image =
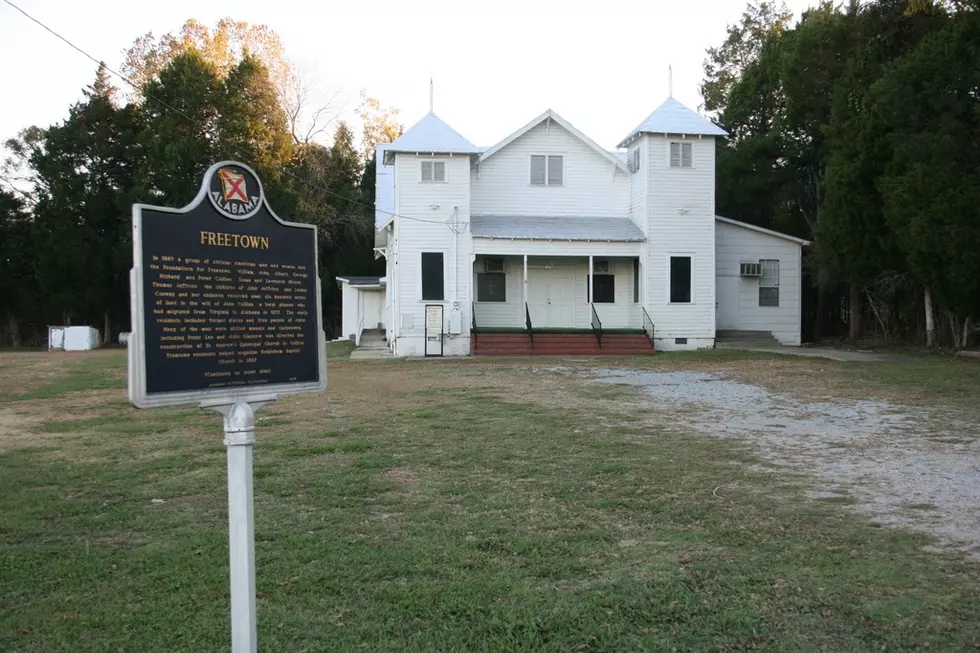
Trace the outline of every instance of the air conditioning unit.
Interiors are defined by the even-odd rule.
[[[761,263],[755,262],[742,262],[740,265],[740,276],[753,277],[762,277],[762,268]]]
[[[504,272],[504,260],[501,258],[484,258],[485,272],[492,273],[500,273]]]
[[[599,261],[593,261],[593,269],[594,273],[609,273],[609,262],[604,260]]]

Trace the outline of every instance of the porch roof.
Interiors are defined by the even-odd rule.
[[[625,242],[643,242],[645,238],[641,230],[628,218],[597,217],[555,217],[472,215],[470,226],[472,236],[476,238],[488,238],[522,240],[547,240]]]
[[[354,276],[337,276],[336,279],[338,283],[338,287],[342,283],[346,283],[353,287],[382,287],[386,285],[386,277]]]

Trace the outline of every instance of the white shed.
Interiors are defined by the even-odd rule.
[[[384,330],[387,322],[386,297],[386,279],[382,277],[349,276],[347,277],[337,277],[337,282],[342,291],[342,337],[353,339],[359,346],[363,330]]]
[[[769,332],[783,345],[798,346],[801,342],[801,303],[802,247],[810,243],[806,240],[716,215],[715,239],[716,243],[716,330],[721,331],[758,331]]]

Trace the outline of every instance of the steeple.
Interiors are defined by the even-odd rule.
[[[421,153],[432,154],[479,154],[480,150],[441,119],[435,114],[430,112],[393,142],[385,148],[386,164],[396,152]]]
[[[710,121],[682,104],[672,97],[670,97],[652,113],[625,138],[621,141],[617,147],[626,147],[632,139],[640,133],[663,134],[673,134],[693,136],[728,136],[727,132]]]

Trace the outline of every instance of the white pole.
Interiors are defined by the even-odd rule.
[[[245,401],[237,401],[224,419],[224,440],[227,450],[229,537],[232,646],[232,653],[257,653],[256,603],[254,545],[253,468],[253,455],[255,416],[252,406]]]

